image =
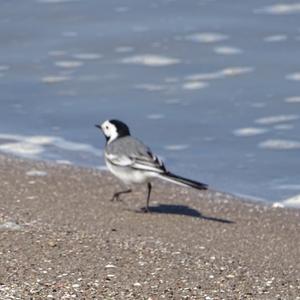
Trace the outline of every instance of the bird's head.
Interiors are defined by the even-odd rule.
[[[124,123],[118,120],[113,120],[107,120],[100,125],[94,125],[102,131],[108,143],[109,143],[118,138],[130,135],[130,132],[128,126]]]

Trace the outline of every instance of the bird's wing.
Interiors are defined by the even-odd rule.
[[[164,165],[162,161],[149,150],[148,150],[146,155],[141,155],[133,157],[134,161],[132,168],[140,170],[150,171],[158,173],[164,173],[166,170]]]
[[[131,166],[133,164],[133,160],[129,157],[125,155],[119,155],[109,154],[105,153],[105,156],[106,160],[107,160],[114,165],[122,167]]]
[[[164,165],[162,161],[156,156],[152,152],[149,148],[140,141],[130,136],[126,137],[120,138],[112,142],[106,146],[105,156],[108,161],[112,164],[122,167],[130,167],[137,170],[150,171],[148,172],[164,173],[166,170]]]
[[[122,167],[129,167],[129,166],[134,169],[159,173],[164,173],[166,170],[164,165],[162,161],[149,150],[148,151],[148,152],[141,154],[142,153],[137,154],[127,155],[119,155],[109,154],[105,153],[105,157],[111,164]]]

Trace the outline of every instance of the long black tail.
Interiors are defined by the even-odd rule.
[[[209,185],[192,180],[176,175],[169,172],[167,172],[159,175],[159,177],[167,181],[180,185],[194,188],[200,190],[207,190],[208,186]]]

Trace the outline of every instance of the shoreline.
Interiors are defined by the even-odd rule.
[[[151,203],[151,214],[140,213],[140,209],[145,205],[145,189],[139,188],[120,202],[109,202],[110,198],[119,182],[106,172],[87,168],[36,161],[31,161],[0,155],[0,183],[1,187],[0,214],[0,250],[1,254],[0,271],[0,299],[97,299],[286,299],[300,299],[300,270],[299,266],[300,226],[300,210],[274,207],[265,203],[249,201],[216,191],[200,192],[155,181]]]

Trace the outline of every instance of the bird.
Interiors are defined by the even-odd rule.
[[[119,179],[128,189],[120,191],[114,193],[111,201],[120,200],[120,195],[127,194],[132,192],[132,186],[136,184],[147,184],[147,189],[146,206],[143,208],[144,212],[150,212],[149,205],[152,188],[152,181],[157,178],[179,185],[186,187],[191,187],[198,190],[207,190],[209,185],[176,175],[167,170],[162,160],[150,150],[151,149],[138,139],[132,136],[131,136],[129,128],[124,122],[114,119],[104,121],[101,125],[94,125],[103,132],[106,142],[104,152],[105,163],[109,171]]]

